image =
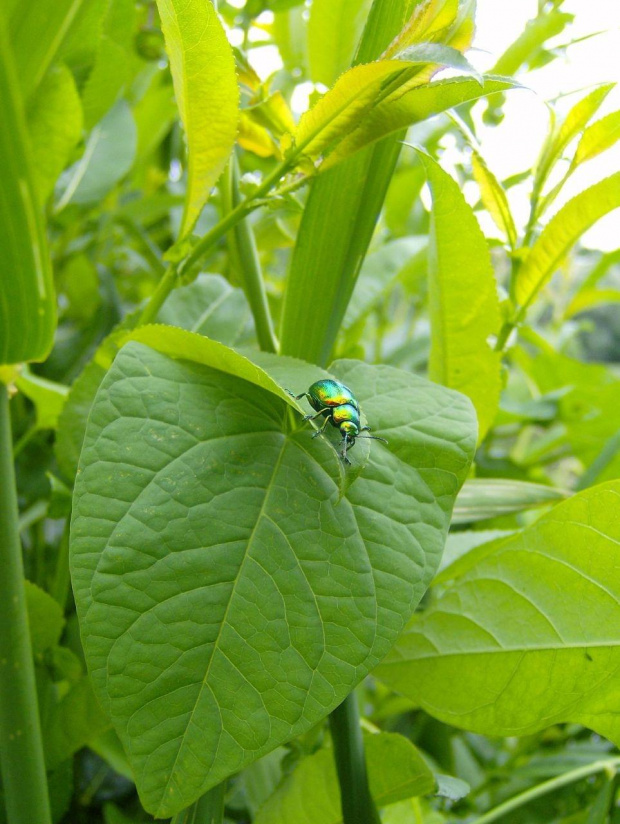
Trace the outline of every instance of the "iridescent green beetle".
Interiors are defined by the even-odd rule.
[[[312,407],[316,410],[316,414],[304,416],[304,420],[314,420],[322,416],[326,419],[322,427],[313,434],[313,438],[322,434],[329,422],[340,431],[344,450],[340,453],[345,463],[351,463],[347,456],[347,449],[352,449],[358,437],[378,440],[387,443],[386,439],[375,436],[359,434],[365,431],[370,431],[370,426],[361,426],[359,405],[354,395],[350,389],[340,382],[332,379],[323,379],[312,384],[306,392],[296,395],[288,390],[290,395],[297,400],[306,397]]]

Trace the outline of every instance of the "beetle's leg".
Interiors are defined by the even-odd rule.
[[[341,457],[342,457],[344,463],[351,465],[351,461],[348,458],[346,453],[347,453],[348,438],[345,434],[345,436],[343,440],[343,449],[341,453]]]
[[[326,427],[330,420],[329,416],[325,416],[325,421],[323,425],[320,429],[313,433],[312,438],[315,438],[323,434]]]
[[[371,431],[371,427],[367,425],[360,429],[360,432],[367,431]]]
[[[310,420],[314,420],[322,415],[327,411],[329,412],[330,411],[330,407],[325,407],[315,414],[308,415],[304,416],[303,420],[305,421]]]

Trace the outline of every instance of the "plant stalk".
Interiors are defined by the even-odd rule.
[[[341,795],[341,807],[343,815],[343,824],[380,824],[380,819],[369,789],[357,698],[355,692],[351,692],[340,706],[333,710],[329,717],[335,759]]]
[[[172,820],[171,824],[219,824],[223,821],[224,809],[224,802],[226,786],[225,780],[211,789],[195,802],[185,809],[178,813]]]
[[[613,775],[620,766],[620,757],[597,761],[565,773],[540,784],[504,802],[477,819],[476,824],[490,824],[516,809],[548,793],[599,772],[606,771]]]
[[[234,227],[230,233],[230,247],[233,259],[236,264],[253,316],[260,348],[264,351],[275,353],[278,347],[265,289],[264,281],[253,232],[245,216]],[[221,183],[223,199],[233,210],[241,203],[239,187],[239,168],[237,159],[234,152]]]
[[[8,821],[12,824],[51,824],[51,820],[33,661],[30,641],[24,589],[22,552],[18,530],[18,509],[12,453],[12,442],[9,403],[7,387],[0,383],[0,568],[2,572],[0,576],[0,766]]]

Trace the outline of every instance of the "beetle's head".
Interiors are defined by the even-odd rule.
[[[349,446],[353,446],[356,437],[359,433],[358,425],[352,421],[348,421],[346,420],[341,422],[339,428],[343,439],[347,440]]]

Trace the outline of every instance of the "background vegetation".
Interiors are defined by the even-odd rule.
[[[620,734],[620,610],[619,253],[593,250],[579,241],[588,229],[620,205],[620,170],[566,199],[574,174],[620,141],[620,112],[605,108],[612,82],[548,103],[549,130],[534,166],[502,181],[486,161],[485,139],[504,128],[504,106],[536,70],[561,59],[574,21],[560,0],[546,1],[484,78],[465,56],[474,36],[475,4],[466,0],[248,0],[241,2],[98,0],[40,0],[35,8],[9,1],[0,20],[0,99],[3,113],[0,241],[4,258],[0,297],[1,410],[0,581],[0,818],[11,822],[246,822],[277,824],[505,822],[592,824],[620,821],[616,800]],[[352,387],[372,428],[390,443],[358,441],[345,468],[336,431],[316,440],[292,397],[328,372]],[[254,52],[266,43],[277,48],[283,67],[267,78],[252,68]],[[528,198],[524,220],[512,206]]]

